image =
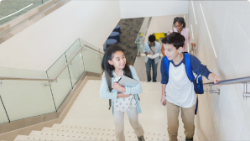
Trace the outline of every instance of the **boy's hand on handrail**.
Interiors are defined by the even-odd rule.
[[[208,77],[210,79],[208,80],[213,80],[214,81],[214,85],[215,84],[222,80],[220,77],[213,73],[210,73]],[[220,87],[220,85],[216,85],[214,86]]]

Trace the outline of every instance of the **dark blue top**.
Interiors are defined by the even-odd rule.
[[[201,64],[200,60],[196,57],[190,54],[191,66],[192,70],[197,76],[201,75],[206,77],[208,79],[209,74],[211,73],[207,68],[205,65]],[[162,79],[161,82],[163,84],[167,84],[168,82],[168,78],[166,70],[164,63],[164,61],[162,58],[161,65],[161,69],[160,67]],[[174,67],[179,67],[183,62],[185,65],[185,60],[183,57],[183,59],[178,65],[174,65],[173,61],[172,60],[168,61],[173,64]],[[183,55],[184,57],[184,54]]]

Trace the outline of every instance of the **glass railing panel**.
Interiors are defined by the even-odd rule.
[[[96,73],[102,73],[101,64],[102,56],[104,56],[100,53],[94,51],[86,47],[85,46],[82,52],[83,59],[86,72],[87,71],[88,71]]]
[[[84,65],[83,61],[82,54],[83,53],[79,52],[72,61],[70,65],[69,63],[69,68],[71,79],[71,80],[73,87],[74,87],[85,71]]]
[[[49,113],[54,112],[55,112],[55,108],[53,98],[51,94],[50,87],[43,84],[47,83],[47,81],[34,81],[14,80],[1,80],[2,83],[0,89],[0,94],[11,122],[12,121],[13,121],[26,118]],[[47,77],[46,72],[42,71],[27,70],[19,69],[7,68],[1,67],[0,76],[3,77],[8,77],[31,78],[36,78],[47,79]]]
[[[0,124],[7,123],[9,122],[6,112],[6,111],[3,104],[1,97],[1,94],[0,97]]]
[[[83,40],[81,40],[81,44],[83,45],[87,45],[94,49],[99,51],[103,53],[104,53],[103,49],[101,49],[90,43]]]
[[[52,82],[36,80],[37,81],[23,80],[0,80],[2,83],[0,87],[0,124],[5,123],[10,121],[14,121],[27,118],[41,115],[49,113],[56,112],[60,107],[78,81],[86,70],[87,71],[98,73],[102,73],[101,66],[102,54],[93,50],[93,49],[86,47],[82,49],[80,40],[78,38],[71,46],[58,60],[53,63],[51,67],[46,71],[38,71],[17,69],[7,68],[2,67],[0,73],[0,77],[15,77],[20,78],[53,79],[58,76],[57,80]],[[65,68],[69,61],[72,62]],[[90,44],[87,45],[91,46]],[[59,72],[60,74],[58,77]]]
[[[12,121],[13,121],[26,118],[44,114],[55,112],[55,108],[53,98],[51,94],[50,87],[44,85],[44,84],[49,82],[43,81],[30,81],[10,80],[1,80],[0,93],[2,99],[11,122]],[[3,77],[8,77],[31,78],[36,78],[47,79],[47,77],[46,72],[42,71],[27,70],[21,69],[17,69],[0,67],[0,76]],[[2,103],[0,103],[0,115],[4,115],[5,111],[6,110],[3,111],[2,107]],[[5,118],[1,116],[0,121],[0,123],[6,122],[6,118]],[[48,103],[45,105],[44,107],[44,103]]]
[[[63,70],[59,77],[58,76],[57,81],[51,82],[51,89],[54,99],[57,111],[59,109],[61,105],[67,97],[72,89],[72,86],[70,78],[69,70],[68,66],[67,68]],[[48,78],[53,79],[57,76],[60,71],[61,73],[61,71],[67,63],[65,54],[63,54],[47,71]]]
[[[66,52],[67,62],[69,62],[74,56],[74,58],[70,64],[69,63],[69,68],[71,79],[71,81],[74,88],[75,85],[81,77],[83,75],[84,71],[84,65],[82,55],[80,51],[75,57],[75,55],[79,50],[81,47],[80,39],[79,39],[77,40],[76,40]]]
[[[2,0],[0,3],[0,26],[4,25],[4,24],[9,22],[32,10],[33,9],[42,5],[51,0]]]
[[[0,89],[0,93],[10,120],[11,121],[32,117],[49,113],[55,112],[55,108],[54,104],[53,97],[51,94],[50,88],[49,86],[45,86],[46,81],[30,81],[10,80],[2,80],[2,85]]]

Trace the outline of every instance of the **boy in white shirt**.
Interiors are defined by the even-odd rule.
[[[167,71],[164,62],[164,57],[161,62],[161,67],[162,81],[161,79],[162,87],[162,93],[161,102],[163,106],[167,105],[168,129],[169,137],[171,141],[177,141],[177,136],[179,124],[179,119],[178,121],[179,114],[179,110],[181,110],[181,115],[185,130],[186,140],[193,140],[194,132],[195,128],[194,121],[196,96],[193,83],[189,79],[186,73],[185,64],[184,53],[182,53],[183,45],[184,47],[185,37],[179,33],[174,32],[162,39],[162,41],[164,48],[164,52],[169,61],[169,68],[168,72],[169,76],[167,75]],[[191,66],[192,70],[197,76],[201,75],[206,77],[207,79],[212,80],[216,83],[221,80],[218,76],[208,70],[206,66],[202,65],[198,58],[192,55],[190,55]]]

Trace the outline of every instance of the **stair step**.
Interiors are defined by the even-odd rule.
[[[112,129],[96,128],[91,127],[77,126],[62,124],[54,124],[52,127],[52,129],[59,129],[72,130],[76,130],[86,132],[86,131],[89,132],[94,132],[103,133],[107,133],[111,131],[115,132],[114,131],[116,130]]]
[[[114,140],[114,137],[110,135],[99,135],[99,136],[92,134],[94,135],[90,134],[85,134],[85,135],[70,133],[62,133],[52,132],[36,131],[32,131],[29,136],[32,137],[44,137],[53,139],[66,140]]]
[[[23,135],[19,135],[13,140],[16,141],[60,141],[56,139],[55,139],[40,137],[34,137]]]
[[[30,135],[30,137],[36,137],[47,138],[56,139],[63,140],[61,139],[82,140],[107,140],[111,141],[115,140],[115,138],[114,131],[110,131],[110,133],[108,134],[98,134],[94,132],[89,134],[81,133],[64,133],[60,132],[60,128],[59,131],[55,130],[53,132],[52,128],[45,128],[42,130],[47,130],[45,131],[32,131]],[[145,140],[151,141],[152,140],[158,141],[157,140],[165,141],[169,139],[167,134],[148,133],[146,133],[144,134]],[[125,131],[124,133],[125,135],[125,139],[128,140],[137,140],[137,137],[134,132],[129,131]],[[71,131],[73,131],[72,129]]]
[[[54,129],[56,128],[50,128],[46,127],[41,130],[45,132],[61,133],[72,134],[87,135],[89,134],[98,136],[102,135],[101,136],[107,135],[107,136],[111,135],[114,136],[115,131],[113,130],[107,131],[97,130],[93,131],[89,130],[85,130],[69,129],[60,128]]]
[[[111,129],[93,128],[86,127],[80,126],[76,126],[60,124],[54,124],[52,128],[51,129],[47,128],[44,128],[43,131],[51,132],[52,131],[61,132],[66,133],[64,132],[73,133],[78,133],[83,134],[85,135],[87,131],[88,133],[90,132],[95,134],[96,136],[95,131],[96,133],[113,134],[114,136],[115,131]],[[151,133],[145,132],[145,138],[152,139],[152,138],[156,140],[159,138],[164,139],[168,139],[168,134],[158,133]],[[136,137],[135,133],[132,131],[125,131],[125,137],[129,138],[130,137]],[[63,130],[65,131],[62,131]]]

